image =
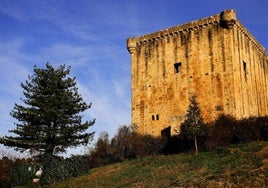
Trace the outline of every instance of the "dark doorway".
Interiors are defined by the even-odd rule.
[[[161,131],[161,138],[164,138],[169,139],[171,136],[171,126],[170,126],[166,128]]]

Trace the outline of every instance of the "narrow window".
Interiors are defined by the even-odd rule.
[[[179,73],[180,69],[180,68],[182,64],[181,62],[177,62],[179,63],[175,63],[174,66],[174,71],[175,73]]]
[[[156,120],[155,119],[154,115],[152,115],[152,121]]]
[[[243,62],[243,67],[245,79],[247,82],[247,64],[244,60]]]
[[[156,120],[159,120],[159,115],[157,114],[156,116]]]
[[[246,71],[246,62],[243,61],[243,67],[245,73]]]

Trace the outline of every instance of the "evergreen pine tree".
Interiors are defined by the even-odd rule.
[[[198,104],[196,100],[196,96],[194,94],[190,99],[190,103],[187,110],[185,121],[181,124],[180,129],[180,133],[181,135],[193,140],[194,141],[195,149],[195,154],[198,154],[199,149],[198,148],[198,139],[203,136],[206,136],[208,133],[208,129],[207,124],[204,123],[203,120],[202,116],[201,111]]]
[[[66,68],[64,64],[56,68],[47,63],[45,69],[34,67],[34,74],[29,76],[25,83],[20,83],[23,90],[24,98],[20,100],[25,104],[21,105],[16,103],[10,115],[19,120],[15,123],[16,129],[8,131],[17,135],[15,136],[5,136],[0,142],[6,146],[13,147],[18,150],[23,151],[27,150],[42,155],[55,155],[62,152],[66,152],[67,147],[77,146],[81,144],[87,144],[94,134],[94,132],[89,133],[85,131],[94,124],[95,120],[89,121],[82,123],[82,117],[81,113],[90,108],[91,104],[86,104],[78,93],[78,89],[76,86],[75,76],[74,78],[69,77],[70,71],[70,67]]]

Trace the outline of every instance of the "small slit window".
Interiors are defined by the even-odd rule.
[[[245,73],[246,71],[246,67],[247,69],[246,64],[247,66],[246,62],[243,61],[243,67]]]
[[[180,72],[180,68],[182,64],[181,62],[177,62],[179,63],[175,63],[174,66],[174,70],[175,74],[179,73]]]
[[[245,79],[247,82],[247,64],[244,60],[243,62],[243,67]]]
[[[159,115],[157,114],[153,115],[152,116],[152,121],[159,120]]]

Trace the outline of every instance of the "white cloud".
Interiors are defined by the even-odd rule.
[[[80,46],[71,44],[63,43],[54,43],[53,45],[49,47],[42,50],[41,55],[41,56],[46,58],[51,64],[65,64],[69,66],[77,66],[82,65],[89,61],[93,58],[94,54],[90,53],[86,46]]]
[[[9,132],[7,131],[15,128],[13,123],[14,121],[12,117],[8,114],[12,111],[15,102],[19,102],[20,98],[22,95],[22,89],[19,84],[27,79],[27,75],[29,75],[29,71],[26,65],[20,62],[25,62],[31,59],[20,53],[19,49],[24,43],[20,40],[12,40],[10,42],[0,46],[0,63],[1,67],[0,72],[0,81],[1,79],[0,87],[0,91],[1,95],[0,100],[0,120],[1,118],[0,127],[0,136],[3,136]]]
[[[79,92],[80,92],[83,98],[87,103],[92,102],[92,106],[89,112],[91,118],[96,118],[96,122],[93,129],[98,133],[102,131],[106,131],[111,134],[114,134],[120,125],[126,124],[129,125],[130,123],[130,113],[127,109],[129,108],[128,97],[120,95],[127,92],[121,89],[120,94],[116,89],[108,91],[109,90],[101,87],[95,87],[90,89],[89,87],[78,83]],[[117,85],[117,89],[124,86]]]
[[[20,53],[20,48],[22,48],[24,44],[22,40],[11,40],[0,46],[0,63],[1,67],[0,72],[1,72],[0,76],[0,80],[5,81],[0,84],[1,91],[7,93],[10,95],[16,95],[18,91],[18,86],[20,86],[20,83],[26,79],[27,79],[27,76],[30,72],[27,65],[29,65],[33,60],[33,58],[24,54]]]

